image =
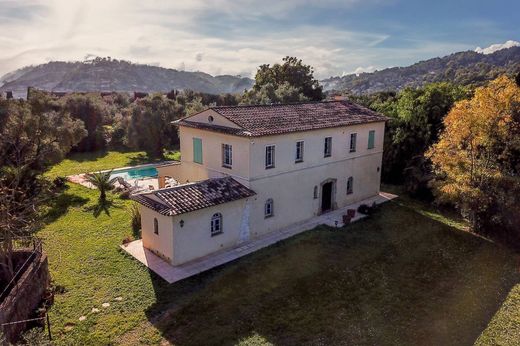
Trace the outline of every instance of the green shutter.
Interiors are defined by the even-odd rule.
[[[193,138],[193,161],[196,163],[202,164],[203,163],[202,154],[202,140],[199,138]]]
[[[368,145],[368,149],[373,149],[374,147],[375,136],[375,132],[376,131],[372,130],[370,131],[369,132]]]

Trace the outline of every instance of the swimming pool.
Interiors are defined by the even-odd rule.
[[[152,166],[148,166],[144,167],[137,167],[120,170],[112,171],[111,178],[117,177],[121,177],[126,180],[148,178],[157,177],[158,173],[157,169]]]

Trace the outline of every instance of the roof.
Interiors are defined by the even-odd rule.
[[[214,178],[194,183],[189,183],[166,189],[161,189],[147,193],[131,195],[131,198],[143,205],[165,216],[172,216],[190,212],[209,207],[253,196],[256,193],[238,182],[231,177],[225,177],[221,178]]]
[[[209,108],[239,126],[239,129],[235,128],[190,121],[188,117],[174,122],[175,124],[231,134],[250,137],[272,135],[352,125],[375,122],[388,121],[387,117],[357,104],[347,101],[326,101],[324,102],[313,102],[286,104],[258,105],[224,106],[213,107]]]

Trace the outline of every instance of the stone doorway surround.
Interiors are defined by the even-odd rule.
[[[332,183],[331,194],[331,208],[325,211],[325,212],[329,212],[334,210],[337,209],[336,197],[337,187],[337,179],[335,178],[328,178],[320,183],[319,194],[320,192],[319,201],[319,206],[318,215],[322,215],[324,212],[322,208],[322,202],[323,186],[328,183]]]

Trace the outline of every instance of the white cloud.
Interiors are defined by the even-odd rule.
[[[484,48],[478,47],[475,50],[475,52],[483,54],[491,54],[497,51],[504,49],[513,47],[520,46],[520,42],[511,40],[509,40],[504,43],[500,44],[493,44],[488,47]]]
[[[426,41],[412,42],[404,48],[385,48],[380,44],[390,37],[385,32],[365,32],[303,21],[283,28],[271,27],[269,22],[284,23],[297,17],[298,10],[312,6],[333,9],[341,7],[355,10],[357,6],[364,6],[367,0],[325,0],[318,3],[308,0],[281,1],[277,0],[192,0],[188,1],[134,0],[87,1],[71,0],[27,0],[23,2],[12,0],[0,0],[0,75],[26,65],[43,63],[49,60],[82,60],[87,56],[108,56],[140,63],[152,63],[167,67],[191,71],[198,70],[213,74],[239,74],[252,77],[260,64],[280,62],[282,57],[289,55],[298,57],[315,68],[315,75],[319,78],[341,75],[343,71],[369,71],[375,66],[386,66],[417,61],[418,59],[470,48],[466,45]],[[373,3],[381,0],[368,0]]]
[[[374,72],[376,69],[376,67],[371,65],[370,66],[364,67],[360,66],[355,69],[354,71],[348,72],[343,72],[342,75],[343,76],[351,74],[354,74],[359,75],[359,74],[367,72],[367,73]]]

